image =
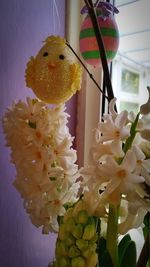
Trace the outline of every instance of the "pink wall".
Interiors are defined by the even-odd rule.
[[[33,96],[31,90],[25,87],[24,74],[26,63],[31,55],[35,55],[39,49],[43,40],[50,34],[65,36],[65,0],[10,0],[1,0],[0,3],[0,86],[1,93],[0,102],[0,117],[2,117],[7,107],[11,104],[13,100],[24,99],[28,96]],[[1,127],[0,130],[0,210],[1,214],[0,219],[0,267],[46,267],[54,255],[55,235],[46,236],[42,235],[40,229],[36,229],[31,223],[23,208],[22,201],[17,191],[12,185],[15,175],[15,167],[9,163],[9,156],[10,150],[4,146],[5,142]],[[76,96],[68,102],[67,107],[68,111],[71,115],[70,124],[71,133],[74,135],[75,131],[76,109]],[[59,17],[56,15],[58,10]]]

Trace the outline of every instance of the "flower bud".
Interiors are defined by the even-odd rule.
[[[84,228],[83,239],[86,240],[92,240],[90,239],[94,238],[95,234],[95,225],[93,224],[89,224],[91,225],[86,225],[85,230]]]
[[[86,240],[80,239],[79,238],[76,242],[77,247],[82,251],[88,248],[88,241]]]
[[[57,240],[56,245],[56,256],[60,257],[61,256],[67,256],[68,254],[68,248],[65,243],[59,240]]]
[[[86,224],[88,220],[88,216],[89,218],[87,211],[85,210],[80,210],[77,215],[76,220],[77,223],[82,224]]]
[[[76,240],[75,237],[73,237],[70,233],[69,236],[67,238],[66,237],[65,244],[69,247],[74,244],[75,244]]]
[[[64,224],[65,226],[66,231],[71,232],[74,230],[75,226],[75,222],[73,218],[68,218],[67,222],[66,220]]]
[[[72,233],[72,234],[76,239],[80,239],[82,237],[83,233],[83,225],[79,224],[77,224],[74,229]]]
[[[83,200],[79,200],[77,204],[73,208],[69,208],[66,212],[62,221],[60,225],[57,242],[56,243],[56,248],[55,252],[56,258],[55,267],[95,267],[97,262],[97,257],[96,250],[97,246],[96,242],[97,240],[97,236],[95,222],[94,218],[88,215],[88,213],[85,208],[85,204]],[[68,259],[65,262],[64,258]]]
[[[74,245],[70,247],[68,256],[72,258],[74,258],[80,255],[80,250],[76,247],[78,246]]]
[[[66,232],[66,227],[63,223],[61,226],[60,224],[60,228],[59,231],[58,236],[60,240],[64,240],[68,237],[69,233],[68,236]]]
[[[93,252],[89,257],[86,262],[86,267],[91,267],[96,266],[98,259],[97,253],[95,252]]]
[[[75,257],[77,258],[72,259],[72,267],[86,267],[84,258],[80,257]]]
[[[57,266],[62,267],[69,267],[71,263],[71,262],[68,258],[64,257],[60,257],[58,261]]]
[[[96,248],[96,244],[97,243],[88,245],[88,248],[82,252],[82,254],[86,259],[90,259],[88,258],[91,257],[92,253],[95,252]]]
[[[78,202],[77,203],[74,208],[73,212],[73,216],[76,217],[80,210],[85,210],[85,204],[82,199]]]
[[[69,208],[66,212],[63,220],[65,222],[70,218],[72,218],[72,214],[74,209],[73,208]]]

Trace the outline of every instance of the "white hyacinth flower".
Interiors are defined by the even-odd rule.
[[[144,217],[149,210],[150,213],[150,199],[145,199],[140,196],[137,192],[134,191],[129,193],[125,201],[122,201],[125,203],[126,207],[126,213],[122,221],[119,225],[119,233],[124,234],[131,229],[140,227],[142,225]],[[122,203],[121,204],[122,206]]]
[[[77,158],[76,152],[72,147],[72,143],[73,139],[70,134],[67,125],[69,115],[65,111],[65,106],[62,105],[50,108],[43,102],[36,99],[27,98],[27,103],[20,101],[12,106],[6,113],[3,119],[3,127],[7,142],[7,146],[11,146],[11,161],[15,164],[17,175],[14,184],[24,200],[24,206],[31,219],[32,223],[38,227],[42,225],[44,234],[45,233],[58,230],[57,216],[65,214],[64,204],[67,202],[74,202],[78,199],[79,181],[77,184],[75,180],[79,177],[77,164],[75,163]]]
[[[106,160],[106,164],[102,164],[101,169],[101,175],[103,175],[103,177],[106,177],[106,181],[110,180],[109,181],[109,182],[104,193],[104,195],[113,197],[115,201],[119,201],[121,197],[122,194],[127,194],[131,191],[134,190],[135,185],[144,182],[144,178],[141,175],[134,173],[134,171],[136,167],[136,158],[134,152],[130,150],[128,150],[121,164],[118,164],[111,156],[107,156]]]
[[[150,172],[150,159],[147,159],[146,160],[145,155],[142,151],[138,146],[134,145],[133,148],[132,148],[135,154],[136,158],[136,170],[135,172],[139,174],[141,173],[143,169],[149,174]]]
[[[118,141],[123,140],[129,136],[129,130],[126,126],[127,121],[128,113],[127,111],[122,111],[116,118],[113,122],[112,118],[110,114],[105,114],[104,117],[104,122],[100,122],[98,127],[102,135],[101,137],[101,141],[103,142],[105,141],[116,140]]]

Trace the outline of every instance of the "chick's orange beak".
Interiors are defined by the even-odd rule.
[[[56,67],[56,62],[52,61],[50,61],[49,60],[48,65],[49,70],[50,70]]]

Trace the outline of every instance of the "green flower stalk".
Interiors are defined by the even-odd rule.
[[[110,205],[109,210],[108,224],[107,229],[107,239],[106,246],[107,244],[107,249],[111,257],[113,264],[114,267],[118,267],[118,208],[112,205]]]

